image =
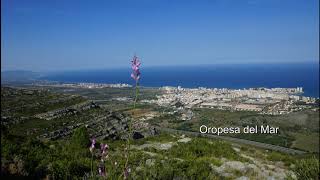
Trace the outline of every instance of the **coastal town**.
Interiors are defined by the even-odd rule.
[[[192,88],[172,87],[166,87],[159,88],[165,93],[159,96],[158,95],[156,100],[148,100],[143,102],[155,103],[161,106],[174,106],[181,109],[182,108],[190,109],[195,107],[200,108],[215,108],[224,110],[239,111],[255,111],[264,114],[277,115],[286,114],[304,109],[310,108],[317,111],[318,106],[314,106],[318,102],[317,98],[301,96],[303,89],[302,87],[292,88],[260,88],[238,89],[230,89],[224,88],[220,89],[214,88]]]
[[[175,112],[181,112],[182,116],[181,119],[186,120],[191,119],[192,115],[192,108],[208,108],[235,111],[254,111],[260,114],[276,115],[287,114],[299,111],[306,109],[310,109],[316,112],[319,108],[319,99],[317,98],[303,96],[303,87],[289,88],[265,88],[265,87],[241,89],[215,88],[207,88],[203,87],[195,88],[184,88],[180,86],[176,87],[170,86],[164,86],[157,89],[162,93],[160,95],[156,95],[154,99],[141,99],[140,103],[150,103],[165,107],[172,107]],[[33,85],[40,86],[47,86],[65,88],[101,89],[104,88],[131,88],[131,85],[122,83],[113,84],[95,83],[67,83],[47,82],[45,83],[41,82]],[[132,99],[128,97],[118,97],[113,100],[124,101],[129,101]]]
[[[61,83],[53,81],[40,81],[38,82],[32,83],[32,85],[39,86],[49,86],[53,87],[70,88],[82,88],[86,89],[103,88],[124,88],[131,87],[133,86],[128,84],[122,83],[109,84],[103,83]]]

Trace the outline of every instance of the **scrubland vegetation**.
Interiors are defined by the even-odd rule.
[[[218,179],[224,177],[212,170],[212,166],[220,167],[225,161],[248,163],[252,163],[252,159],[240,155],[243,154],[249,154],[253,159],[258,159],[262,162],[283,162],[285,169],[295,172],[298,179],[316,179],[319,172],[319,166],[318,157],[314,156],[304,157],[287,155],[276,152],[267,152],[262,150],[244,146],[240,148],[241,153],[230,143],[214,140],[210,140],[202,138],[193,138],[188,142],[176,142],[182,138],[178,135],[160,134],[161,135],[133,141],[133,145],[138,147],[144,144],[160,143],[165,144],[173,141],[172,147],[165,149],[153,148],[133,149],[129,162],[130,166],[130,179],[143,179],[147,178],[168,179],[178,178],[187,179],[201,179],[205,178]],[[98,171],[99,160],[98,155],[93,155],[93,176],[91,173],[91,154],[89,150],[90,143],[86,128],[82,127],[77,130],[69,139],[56,141],[44,142],[16,136],[9,134],[3,128],[1,141],[2,167],[2,171],[3,175],[12,176],[27,176],[37,178],[49,177],[59,179],[73,178],[74,179],[86,177],[91,178],[99,178]],[[100,142],[109,144],[108,158],[105,162],[107,177],[116,179],[123,177],[124,156],[123,149],[126,141],[119,140],[115,141],[99,141],[96,146],[98,150]],[[240,176],[244,172],[237,172]]]
[[[307,112],[303,115],[289,116],[278,116],[272,117],[259,115],[251,112],[230,112],[208,109],[194,109],[195,117],[189,121],[183,121],[175,114],[164,114],[147,122],[165,127],[187,130],[197,130],[199,124],[203,123],[210,124],[239,126],[257,123],[270,123],[283,127],[284,132],[277,136],[263,137],[253,136],[240,137],[264,142],[307,150],[310,152],[304,155],[291,155],[223,141],[197,137],[188,137],[180,134],[170,133],[161,133],[157,135],[133,140],[131,147],[131,153],[129,161],[129,179],[233,179],[244,176],[253,179],[261,179],[261,177],[271,176],[277,179],[285,178],[290,179],[318,179],[319,171],[319,157],[317,153],[318,147],[313,144],[315,135],[320,135],[316,126],[317,117],[311,112]],[[52,178],[57,179],[124,179],[125,149],[126,140],[114,139],[97,140],[94,152],[90,152],[90,139],[88,130],[85,126],[81,126],[73,131],[71,135],[55,140],[50,140],[38,138],[41,133],[88,120],[102,113],[104,109],[91,109],[75,115],[66,116],[52,120],[35,119],[34,114],[83,102],[86,98],[79,96],[72,96],[60,93],[44,92],[25,92],[21,94],[11,94],[10,90],[2,91],[1,95],[4,96],[3,92],[10,93],[1,99],[1,111],[7,116],[7,120],[24,117],[21,121],[7,125],[1,124],[1,173],[4,178],[21,177],[26,177],[34,179]],[[117,101],[107,101],[100,104],[105,108],[122,112],[135,117],[148,111],[157,111],[158,113],[169,112],[171,108],[161,107],[145,104],[138,104],[135,112],[131,113],[130,104]],[[100,143],[109,144],[108,155],[103,164],[106,171],[105,176],[101,176],[98,171],[101,166],[100,153]],[[119,91],[113,92],[118,95]]]

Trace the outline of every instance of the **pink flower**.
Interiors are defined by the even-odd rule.
[[[101,143],[100,145],[101,155],[101,162],[105,162],[103,161],[108,158],[108,154],[107,151],[109,148],[110,147],[106,144]]]
[[[133,72],[132,70],[131,77],[136,81],[138,81],[140,78],[140,73],[141,75],[139,68],[139,67],[141,64],[137,56],[134,56],[132,62],[131,60],[132,65],[131,65]]]
[[[94,152],[93,151],[95,147],[96,140],[94,139],[95,138],[91,139],[91,144],[90,149],[89,147],[90,152]]]
[[[130,174],[131,170],[129,167],[127,167],[124,172],[124,176],[126,180],[129,176],[129,172]]]
[[[105,167],[99,167],[98,170],[100,176],[105,176],[106,174],[104,168]]]
[[[106,144],[101,143],[100,146],[101,151],[102,155],[106,154],[106,153],[109,148],[110,147]]]

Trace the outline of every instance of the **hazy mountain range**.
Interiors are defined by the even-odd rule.
[[[1,74],[1,83],[12,82],[24,82],[37,80],[39,78],[43,76],[43,73],[34,72],[32,71],[19,70],[15,70],[13,71],[2,71]]]

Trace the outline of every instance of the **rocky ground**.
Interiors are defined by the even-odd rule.
[[[296,175],[290,169],[295,165],[286,166],[284,162],[280,161],[273,161],[267,160],[268,153],[263,154],[263,150],[259,150],[253,154],[248,150],[243,150],[238,144],[233,144],[232,148],[238,156],[244,157],[245,162],[232,160],[224,157],[218,158],[219,163],[215,164],[211,163],[210,166],[212,172],[222,178],[243,180],[250,179],[285,179],[289,178],[293,179],[297,179]],[[193,143],[192,138],[183,136],[175,136],[176,141],[162,142],[153,141],[149,141],[145,143],[140,145],[136,145],[132,146],[132,149],[139,150],[143,152],[151,157],[145,161],[145,165],[150,167],[155,165],[156,161],[160,158],[162,162],[169,158],[163,155],[165,151],[169,151],[173,146],[178,146],[182,143]],[[177,157],[172,158],[179,161],[185,161],[185,158]],[[151,151],[155,148],[158,152]],[[138,171],[141,168],[137,167]],[[257,154],[261,155],[260,158]]]

